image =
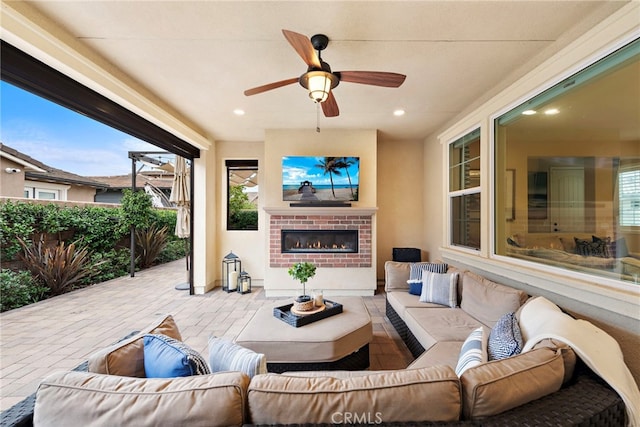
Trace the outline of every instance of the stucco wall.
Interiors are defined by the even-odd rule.
[[[24,182],[25,178],[23,166],[3,157],[0,157],[0,196],[11,197],[24,197]],[[4,170],[7,168],[13,168],[20,169],[20,173],[8,173]]]
[[[427,174],[432,175],[434,170],[440,171],[439,153],[428,160],[422,158],[424,146],[421,140],[382,140],[378,140],[377,183],[378,215],[377,276],[378,280],[384,280],[384,263],[392,258],[392,247],[413,247],[422,249],[422,259],[426,261],[432,258],[432,252],[424,244],[424,231],[426,227],[423,210],[425,195],[432,193],[425,191],[425,182],[431,187],[431,181],[422,178]]]

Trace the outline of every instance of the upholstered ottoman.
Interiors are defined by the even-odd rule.
[[[235,343],[266,355],[268,371],[273,372],[316,370],[361,370],[369,367],[369,344],[372,339],[372,325],[370,316],[362,299],[357,297],[340,297],[334,299],[343,305],[343,312],[327,318],[296,328],[273,316],[273,307],[285,305],[282,301],[259,309],[238,336]]]

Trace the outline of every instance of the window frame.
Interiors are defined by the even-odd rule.
[[[225,179],[226,187],[226,216],[225,227],[226,231],[259,231],[259,220],[257,220],[255,228],[231,228],[230,225],[230,205],[229,205],[231,193],[231,186],[230,175],[232,170],[255,170],[258,175],[259,173],[259,161],[256,159],[247,159],[243,160],[225,160],[226,181]]]
[[[483,225],[482,220],[483,216],[482,207],[482,156],[483,147],[482,140],[482,125],[475,124],[464,131],[447,140],[445,152],[446,158],[446,175],[445,192],[447,213],[446,220],[446,241],[449,248],[477,254],[482,250],[482,231]],[[478,160],[480,164],[478,185],[473,187],[451,190],[451,149],[452,145],[468,136],[478,132],[479,150]],[[479,194],[480,198],[479,217],[478,219],[479,233],[478,239],[479,243],[477,248],[470,246],[463,245],[453,242],[453,234],[454,230],[453,221],[453,204],[456,197],[468,196],[473,194]],[[459,162],[460,166],[466,162]]]
[[[549,264],[545,264],[516,258],[508,255],[497,253],[499,249],[496,204],[496,171],[500,164],[497,153],[498,137],[498,120],[510,113],[526,109],[525,104],[546,92],[551,93],[553,88],[570,79],[583,79],[578,83],[591,80],[594,74],[591,70],[596,63],[600,62],[635,43],[640,43],[640,38],[638,35],[622,38],[604,49],[590,56],[579,64],[573,66],[558,74],[552,79],[522,95],[503,107],[495,110],[495,112],[487,115],[489,127],[489,166],[490,176],[489,191],[490,197],[488,210],[490,215],[488,224],[489,234],[489,249],[488,258],[534,271],[538,274],[548,274],[555,276],[551,283],[559,284],[555,277],[563,277],[567,279],[600,284],[616,290],[637,286],[620,279],[566,268]],[[620,230],[632,234],[640,234],[640,227],[619,226],[619,220],[615,220]],[[629,49],[617,58],[621,62],[629,58]],[[616,217],[618,214],[618,206],[614,207]],[[613,202],[617,204],[617,197],[615,193]]]

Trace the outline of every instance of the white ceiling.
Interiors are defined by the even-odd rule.
[[[511,82],[565,44],[575,35],[614,12],[626,2],[608,1],[450,1],[315,1],[34,1],[29,3],[187,118],[204,132],[216,140],[243,141],[263,141],[265,129],[316,129],[317,109],[298,83],[249,97],[242,95],[245,89],[301,75],[307,67],[283,36],[281,30],[286,29],[308,35],[324,33],[331,39],[322,57],[336,71],[358,70],[399,72],[408,75],[405,83],[397,90],[343,82],[334,90],[341,116],[334,118],[319,117],[322,129],[348,128],[377,129],[388,139],[424,138],[497,89]],[[396,118],[392,113],[397,107],[406,110],[406,115]],[[236,108],[245,110],[245,116],[233,115]]]

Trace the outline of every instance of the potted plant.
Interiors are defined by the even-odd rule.
[[[306,294],[306,283],[310,278],[315,277],[316,267],[313,263],[307,262],[297,262],[288,269],[288,274],[293,278],[299,281],[303,287],[303,293],[295,299],[295,308],[302,311],[308,311],[314,308],[314,301],[310,296]]]

